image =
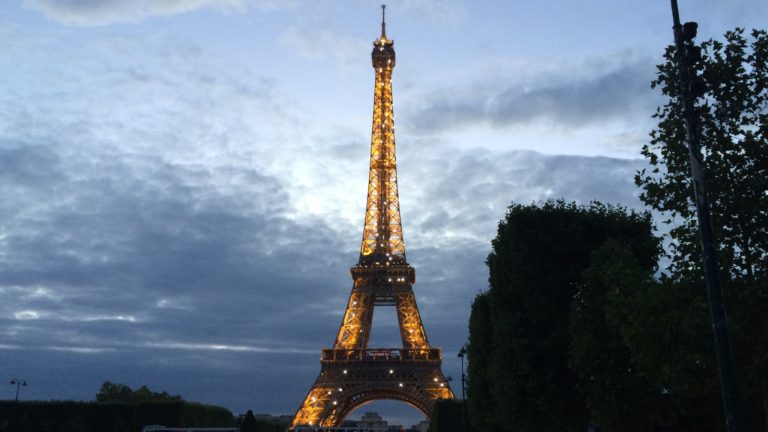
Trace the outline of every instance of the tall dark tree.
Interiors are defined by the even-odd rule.
[[[724,423],[719,396],[713,352],[713,340],[708,331],[705,292],[689,283],[668,278],[656,279],[653,270],[638,265],[634,256],[621,244],[610,241],[593,253],[592,264],[585,270],[582,287],[575,300],[571,314],[571,332],[570,361],[586,396],[590,413],[601,430],[620,431],[693,430],[700,432],[719,432]]]
[[[569,360],[578,382],[585,396],[592,419],[600,429],[616,432],[652,432],[660,422],[662,399],[662,387],[650,381],[638,371],[637,360],[623,338],[621,323],[625,316],[624,306],[628,304],[627,298],[647,288],[648,284],[654,283],[651,269],[639,267],[634,256],[624,244],[609,240],[592,254],[591,265],[583,272],[583,282],[571,306]]]
[[[707,311],[706,294],[701,285],[684,280],[665,278],[656,281],[647,276],[638,282],[617,281],[614,287],[616,295],[609,295],[610,304],[606,314],[610,324],[619,329],[623,341],[632,353],[632,365],[643,379],[651,384],[658,397],[655,424],[668,430],[693,430],[701,432],[717,432],[722,430],[725,424],[719,390],[713,342]]]
[[[768,33],[754,29],[747,38],[741,28],[726,33],[724,42],[710,40],[702,43],[703,60],[696,68],[707,84],[707,90],[695,108],[700,121],[698,125],[715,237],[734,350],[734,358],[748,420],[753,428],[759,420],[762,430],[768,430],[768,334],[765,330],[765,314],[768,304]],[[670,100],[654,114],[659,122],[643,152],[652,168],[638,172],[634,180],[642,189],[641,199],[649,206],[667,216],[666,223],[671,225],[671,277],[695,284],[701,279],[701,258],[690,181],[688,156],[684,141],[683,115],[674,62],[674,49],[670,46],[665,55],[666,63],[659,65],[657,79],[652,83]]]
[[[467,384],[467,396],[468,414],[470,418],[470,422],[476,430],[481,431],[495,430],[502,426],[494,424],[497,417],[493,416],[497,406],[490,391],[490,378],[487,373],[491,360],[493,348],[491,316],[488,301],[488,293],[479,293],[472,304],[469,326],[469,334],[467,374],[469,378]]]
[[[240,432],[258,432],[259,430],[255,417],[252,410],[248,410],[246,414],[240,427]]]
[[[442,399],[435,402],[430,418],[429,432],[463,432],[463,426],[462,419],[463,411],[461,401],[449,399]]]
[[[487,293],[492,343],[486,375],[491,399],[496,405],[491,422],[496,430],[535,431],[585,430],[589,417],[585,397],[569,364],[568,349],[570,343],[569,316],[573,301],[582,284],[582,274],[591,262],[591,252],[610,239],[626,245],[642,268],[654,268],[658,254],[658,241],[651,233],[650,215],[628,212],[622,208],[595,203],[584,206],[558,201],[549,201],[539,205],[513,205],[499,225],[497,237],[492,241],[492,251],[488,258],[490,288]],[[473,343],[480,335],[470,332],[470,366],[472,361]],[[470,383],[479,379],[476,371],[470,370]]]

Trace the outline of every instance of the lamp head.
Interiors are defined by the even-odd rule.
[[[681,33],[682,37],[687,41],[692,41],[696,37],[697,33],[698,24],[695,22],[687,22],[683,24]]]

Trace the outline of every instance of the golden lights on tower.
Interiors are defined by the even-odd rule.
[[[395,259],[405,258],[405,249],[402,232],[398,190],[392,88],[392,72],[396,62],[394,42],[386,37],[386,24],[382,15],[382,36],[373,42],[372,63],[375,73],[373,117],[371,144],[369,177],[365,219],[361,249],[361,263],[389,258]]]
[[[333,348],[322,350],[320,374],[308,393],[290,425],[290,430],[300,425],[315,426],[337,426],[352,410],[372,400],[383,399],[399,400],[413,406],[429,416],[435,400],[455,397],[441,370],[441,349],[430,347],[412,288],[415,281],[415,270],[407,263],[401,223],[398,190],[392,86],[392,72],[395,65],[394,41],[387,38],[383,5],[381,35],[373,42],[372,63],[375,73],[373,114],[367,199],[359,261],[351,270],[353,288]],[[403,348],[368,348],[375,306],[395,306]]]

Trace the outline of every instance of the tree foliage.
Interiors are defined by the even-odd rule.
[[[435,402],[430,418],[429,432],[463,432],[463,418],[462,405],[461,401],[450,399],[442,399]]]
[[[719,245],[719,256],[723,274],[752,281],[756,276],[764,277],[768,269],[768,148],[768,34],[761,30],[753,30],[749,42],[741,28],[725,33],[725,43],[711,39],[702,43],[704,58],[696,70],[707,82],[707,92],[695,107],[699,118],[699,136],[704,160],[714,233]],[[642,188],[641,199],[652,208],[667,215],[666,223],[672,225],[672,272],[682,276],[700,271],[700,255],[690,177],[689,156],[684,140],[685,129],[673,47],[668,47],[665,54],[666,62],[658,66],[658,74],[652,85],[670,99],[653,114],[659,123],[642,151],[651,166],[651,171],[641,170],[635,177],[636,184]]]
[[[696,104],[699,131],[712,221],[729,324],[733,339],[734,359],[742,393],[743,405],[750,427],[768,428],[768,334],[765,330],[765,312],[768,308],[768,32],[754,29],[748,37],[738,28],[725,34],[724,42],[709,40],[702,43],[704,57],[697,70],[707,83],[707,93]],[[670,100],[656,111],[658,125],[651,133],[651,142],[642,149],[651,166],[651,172],[637,172],[635,183],[642,188],[641,199],[649,206],[667,216],[666,222],[671,225],[671,275],[693,298],[702,299],[700,248],[690,182],[688,153],[685,145],[682,106],[678,89],[673,47],[668,47],[665,56],[666,62],[658,66],[658,75],[652,85]],[[702,327],[703,334],[694,336],[697,340],[704,336],[711,338],[710,329]],[[678,317],[690,323],[694,315]],[[704,350],[687,354],[700,357]],[[714,382],[709,391],[718,391]]]
[[[650,431],[654,430],[660,403],[660,386],[656,386],[637,371],[637,361],[632,350],[626,344],[619,324],[625,315],[626,297],[644,289],[649,279],[650,271],[639,266],[635,257],[623,244],[610,240],[593,252],[590,266],[584,271],[582,285],[571,305],[569,360],[585,397],[592,419],[602,429],[618,432]]]
[[[468,365],[468,371],[467,402],[472,424],[478,431],[496,430],[494,422],[496,419],[494,415],[497,405],[490,390],[490,378],[486,372],[489,368],[493,351],[492,326],[487,292],[477,295],[472,305],[469,324]]]
[[[558,201],[549,201],[539,205],[513,205],[499,225],[497,237],[492,241],[492,251],[487,260],[490,286],[488,292],[476,298],[470,323],[470,398],[486,393],[492,407],[487,409],[477,400],[470,402],[470,416],[475,426],[482,424],[487,430],[544,431],[585,430],[589,418],[585,396],[570,365],[568,348],[571,343],[569,313],[582,284],[582,274],[591,262],[591,252],[611,239],[625,246],[632,253],[643,268],[654,269],[659,251],[658,241],[651,233],[650,215],[628,212],[623,208],[594,203],[584,206]],[[487,319],[485,309],[483,302],[487,302]]]
[[[585,270],[582,288],[571,310],[571,331],[573,336],[570,351],[571,364],[586,395],[591,415],[600,428],[613,431],[693,430],[701,432],[722,430],[724,424],[717,384],[717,371],[714,359],[713,341],[709,330],[704,290],[686,281],[668,278],[656,279],[652,271],[638,265],[634,256],[621,245],[609,241],[593,253],[592,265]]]
[[[140,432],[145,425],[163,425],[169,427],[230,427],[234,425],[234,419],[231,412],[221,407],[180,401],[172,402],[83,402],[61,401],[0,401],[0,432],[18,432],[22,431],[47,432],[77,432],[88,431],[111,432]]]
[[[173,402],[182,401],[181,395],[171,395],[164,391],[160,393],[151,391],[145,384],[135,390],[128,386],[123,384],[116,384],[108,381],[103,383],[99,391],[96,395],[96,402]]]
[[[290,418],[286,416],[277,417],[269,415],[254,415],[253,410],[248,410],[244,416],[237,417],[236,425],[240,432],[285,432],[289,426]]]
[[[248,410],[240,426],[240,432],[258,432],[258,425],[252,410]]]

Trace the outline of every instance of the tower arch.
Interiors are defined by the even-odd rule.
[[[375,391],[364,391],[350,397],[349,403],[340,409],[339,414],[340,422],[346,419],[351,413],[360,408],[375,401],[386,400],[401,402],[419,411],[427,417],[430,417],[431,408],[414,399],[408,392],[388,391],[379,392]]]

